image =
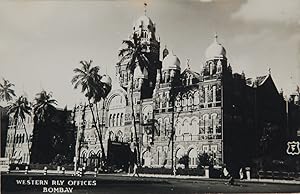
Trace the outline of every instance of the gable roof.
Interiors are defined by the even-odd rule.
[[[251,87],[258,87],[263,85],[270,76],[271,78],[270,74],[267,75],[259,76],[254,79],[255,78],[247,78],[246,80],[246,84]]]
[[[183,76],[187,74],[192,74],[194,78],[195,78],[199,81],[203,80],[202,79],[202,78],[201,74],[197,72],[192,70],[189,68],[185,68],[185,70],[181,73],[181,77],[185,77]]]

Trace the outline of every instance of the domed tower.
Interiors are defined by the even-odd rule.
[[[180,70],[181,72],[180,62],[179,58],[175,55],[173,54],[169,54],[163,59],[162,64],[162,78],[161,83],[170,83],[175,81],[175,82],[179,80]]]
[[[226,50],[218,41],[218,37],[216,33],[214,39],[214,40],[211,44],[206,50],[205,55],[206,61],[203,70],[203,76],[207,78],[210,77],[216,77],[217,75],[221,75],[224,70],[225,70],[227,66]]]
[[[159,60],[160,43],[159,39],[156,35],[156,27],[153,21],[147,16],[145,10],[145,14],[140,17],[134,22],[133,27],[133,31],[128,40],[135,44],[135,48],[139,48],[138,53],[141,57],[137,57],[135,68],[140,68],[139,72],[145,73],[144,77],[138,79],[143,79],[142,85],[138,88],[146,88],[148,89],[142,93],[145,98],[151,97],[153,90],[155,86],[156,80],[157,69],[161,69],[161,64]],[[125,89],[127,88],[130,82],[130,77],[135,75],[135,70],[128,71],[127,65],[130,60],[131,59],[125,60],[117,64],[117,75],[119,78],[120,85]],[[144,64],[138,64],[142,62]]]

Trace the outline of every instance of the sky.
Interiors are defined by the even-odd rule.
[[[70,80],[74,77],[73,69],[80,66],[80,61],[93,59],[93,65],[100,65],[100,74],[109,74],[113,80],[113,89],[119,84],[115,78],[115,65],[118,59],[117,55],[122,42],[131,34],[134,21],[144,14],[144,2],[147,2],[147,14],[156,25],[156,34],[161,39],[161,52],[166,45],[168,49],[178,56],[181,62],[181,69],[186,68],[186,60],[190,60],[191,70],[200,71],[205,61],[205,50],[212,42],[216,31],[219,42],[226,48],[228,60],[233,68],[233,72],[240,73],[244,71],[246,78],[267,75],[270,67],[272,77],[278,90],[283,89],[286,94],[296,89],[296,84],[300,85],[300,0],[294,0],[196,0],[92,0],[88,1],[70,0],[59,1],[49,0],[13,0],[0,2],[0,78],[4,78],[15,84],[16,95],[26,95],[31,101],[40,90],[51,91],[60,108],[66,105],[71,108],[76,104],[85,100],[79,90],[74,90]]]

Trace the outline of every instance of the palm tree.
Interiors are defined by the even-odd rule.
[[[81,92],[84,93],[88,100],[90,110],[91,110],[93,121],[93,123],[96,129],[98,135],[102,153],[102,159],[105,160],[105,155],[104,148],[102,140],[102,133],[99,128],[100,124],[100,121],[98,112],[97,103],[101,101],[100,100],[105,98],[109,92],[111,88],[111,84],[102,81],[103,76],[99,75],[99,66],[95,66],[93,67],[91,66],[92,62],[92,60],[88,61],[80,61],[81,67],[82,68],[76,68],[72,71],[76,74],[71,81],[72,84],[74,84],[74,89],[77,89],[80,85],[81,87]],[[95,103],[96,107],[96,111],[98,123],[98,126],[97,123],[95,113],[93,109]]]
[[[34,107],[34,114],[37,118],[38,122],[43,123],[47,122],[47,121],[52,115],[56,110],[55,105],[57,105],[57,101],[54,99],[52,99],[52,93],[48,93],[44,90],[42,91],[36,95]]]
[[[9,107],[8,114],[13,114],[14,125],[15,127],[13,141],[12,155],[13,157],[15,146],[15,139],[17,127],[19,123],[19,120],[22,125],[23,125],[25,131],[28,147],[28,151],[30,155],[29,138],[24,122],[26,113],[28,115],[32,114],[31,113],[31,109],[30,104],[25,96],[21,96]]]
[[[7,101],[7,102],[12,100],[12,98],[16,96],[14,90],[10,88],[14,86],[14,84],[10,83],[8,80],[4,79],[3,78],[3,83],[4,84],[0,83],[0,101],[4,100]]]
[[[122,43],[126,45],[126,47],[120,50],[119,53],[119,57],[121,58],[118,64],[122,66],[125,62],[126,68],[126,69],[130,71],[131,79],[131,106],[132,112],[133,126],[135,134],[135,138],[137,147],[137,161],[139,164],[139,144],[137,134],[137,129],[135,124],[136,120],[134,112],[133,95],[134,70],[138,64],[142,69],[146,68],[147,70],[150,64],[150,63],[148,59],[145,55],[143,50],[144,50],[147,45],[141,42],[141,40],[135,32],[131,40],[124,40]]]
[[[33,162],[41,162],[41,160],[46,161],[47,161],[47,157],[44,156],[48,156],[50,157],[48,153],[50,151],[47,147],[46,144],[50,144],[50,140],[48,139],[49,135],[46,135],[51,132],[47,129],[49,128],[51,123],[51,119],[55,113],[56,109],[55,105],[57,105],[57,101],[56,100],[52,98],[52,92],[48,93],[44,90],[37,94],[36,93],[35,104],[33,105],[34,119],[33,144],[32,146],[33,150],[32,156]],[[47,149],[48,152],[41,151],[39,149],[43,148],[41,149]]]

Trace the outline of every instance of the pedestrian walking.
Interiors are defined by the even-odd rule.
[[[240,176],[240,180],[243,180],[244,178],[244,172],[243,168],[240,168],[239,175]]]
[[[229,181],[225,184],[232,185],[234,184],[234,179],[233,178],[227,169],[225,165],[223,169],[223,173],[224,177]]]
[[[225,165],[223,168],[223,174],[226,179],[229,175],[229,173]]]
[[[133,178],[136,174],[137,176],[138,178],[139,176],[138,171],[138,167],[136,163],[134,163],[133,172]]]

